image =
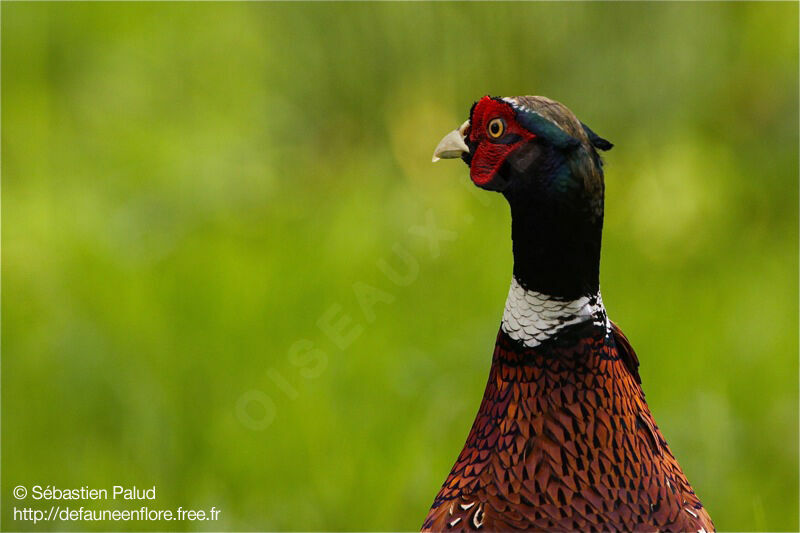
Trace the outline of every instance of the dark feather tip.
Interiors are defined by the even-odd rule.
[[[594,147],[601,150],[606,151],[610,150],[614,145],[607,140],[599,136],[594,132],[585,124],[581,123],[590,141]]]

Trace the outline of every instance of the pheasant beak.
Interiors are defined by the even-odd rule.
[[[465,142],[465,133],[470,124],[469,119],[457,129],[450,132],[440,141],[435,150],[431,161],[436,162],[442,159],[447,159],[460,158],[463,153],[469,153],[469,149]]]

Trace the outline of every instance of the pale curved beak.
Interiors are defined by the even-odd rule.
[[[436,162],[442,159],[460,158],[463,153],[469,153],[469,149],[465,142],[465,132],[470,124],[469,119],[457,129],[450,132],[440,141],[435,150],[433,155],[432,162]]]

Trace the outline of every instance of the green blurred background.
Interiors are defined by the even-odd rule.
[[[603,299],[638,351],[649,404],[689,478],[721,530],[798,530],[798,5],[794,3],[546,4],[2,3],[2,527],[6,530],[416,530],[460,450],[480,401],[511,272],[509,212],[502,197],[472,188],[463,163],[429,163],[436,142],[465,119],[472,102],[483,95],[543,94],[563,102],[616,148],[607,154],[607,200],[602,272]],[[157,486],[156,508],[221,508],[219,522],[30,523],[12,519],[16,502],[12,488],[37,484],[63,487]],[[419,227],[430,224],[448,232],[433,248]],[[334,322],[351,337],[337,340],[318,321]],[[377,303],[365,309],[357,300],[368,290]],[[387,265],[404,274],[404,279],[386,277]],[[93,508],[126,508],[126,504],[98,503]]]

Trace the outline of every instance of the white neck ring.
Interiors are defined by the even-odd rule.
[[[569,326],[591,320],[595,325],[605,327],[607,335],[611,329],[600,293],[592,296],[582,296],[574,301],[524,289],[513,277],[505,307],[501,327],[511,338],[520,341],[527,347],[535,347],[552,338]]]

